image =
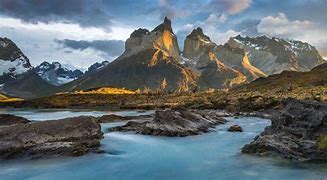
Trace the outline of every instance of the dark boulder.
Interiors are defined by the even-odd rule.
[[[133,131],[139,134],[153,135],[160,136],[183,136],[196,135],[209,132],[211,128],[213,128],[217,125],[226,123],[226,120],[220,117],[216,111],[209,111],[189,110],[185,110],[182,109],[178,110],[174,110],[156,111],[154,119],[152,121],[140,122],[136,122],[130,121],[125,125],[108,129],[111,131]]]
[[[242,130],[241,126],[237,125],[233,125],[229,127],[228,131],[231,132],[243,132],[243,128]]]
[[[154,117],[152,116],[154,115],[148,115],[132,116],[121,116],[113,114],[109,114],[111,115],[104,115],[99,118],[99,122],[102,123],[118,122],[122,121],[135,120],[148,120]]]
[[[16,124],[20,124],[29,123],[30,121],[25,118],[9,114],[0,114],[0,126],[7,126]]]
[[[67,118],[60,120],[54,120],[13,125],[0,127],[0,159],[7,159],[20,157],[29,158],[35,158],[49,156],[57,156],[61,155],[70,156],[79,156],[89,152],[99,152],[100,140],[103,136],[98,121],[92,118],[80,116],[82,117]]]
[[[284,158],[300,160],[318,160],[327,161],[327,150],[326,146],[327,132],[327,103],[322,103],[307,101],[299,101],[292,99],[282,101],[284,108],[278,113],[273,116],[271,126],[267,127],[261,135],[256,137],[254,141],[243,147],[242,152],[260,155],[276,155],[284,157]]]

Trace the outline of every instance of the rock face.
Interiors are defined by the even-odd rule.
[[[163,111],[156,111],[155,118],[151,121],[143,122],[139,122],[129,121],[126,125],[118,127],[111,128],[110,131],[133,131],[140,134],[152,135],[161,136],[182,136],[196,135],[209,132],[211,128],[215,127],[217,125],[226,123],[226,120],[220,117],[216,112],[212,111],[206,111],[174,110],[167,110]]]
[[[299,41],[292,40],[288,40],[277,38],[270,38],[265,36],[255,37],[246,37],[238,36],[230,39],[227,44],[233,48],[237,47],[243,49],[247,52],[249,52],[249,62],[254,66],[259,69],[263,72],[268,75],[275,74],[279,73],[285,70],[300,71],[308,71],[316,66],[321,64],[325,62],[318,52],[315,47],[311,46],[310,44]]]
[[[186,38],[184,44],[184,48],[182,57],[183,63],[192,69],[200,74],[198,81],[199,86],[203,89],[212,88],[226,88],[231,87],[235,85],[241,84],[246,82],[247,80],[244,74],[238,70],[234,69],[220,61],[214,52],[217,46],[215,43],[211,42],[210,38],[204,34],[201,28],[197,28],[192,31]]]
[[[271,126],[267,127],[261,135],[256,137],[254,141],[249,144],[244,146],[242,150],[243,153],[248,153],[260,155],[277,155],[286,158],[300,160],[320,160],[327,161],[327,148],[325,140],[327,137],[327,107],[326,103],[309,102],[303,101],[298,101],[291,99],[283,101],[285,107],[277,114],[273,116]]]
[[[65,67],[58,62],[49,63],[45,61],[35,68],[35,70],[38,75],[43,79],[52,84],[57,86],[60,85],[67,83],[76,79],[77,79],[83,75],[83,72],[77,69],[69,69],[66,67]]]
[[[86,74],[93,73],[101,69],[110,63],[107,61],[101,61],[103,62],[98,63],[100,62],[97,62],[93,64],[89,67],[85,73]]]
[[[158,88],[161,82],[165,80],[168,82],[167,89],[172,90],[181,89],[186,90],[190,89],[196,85],[196,76],[186,67],[180,63],[180,51],[178,46],[177,39],[171,28],[171,22],[169,19],[165,18],[164,22],[151,31],[151,32],[145,29],[139,29],[133,32],[130,37],[126,40],[124,53],[114,61],[96,72],[89,75],[86,75],[80,79],[71,83],[67,86],[70,90],[95,88],[104,86],[123,87],[130,89],[135,89],[147,87],[153,89]]]
[[[109,114],[111,115],[104,115],[102,116],[97,120],[101,123],[105,123],[116,122],[132,120],[148,120],[153,118],[153,115],[148,115],[132,116],[121,116],[113,114]]]
[[[16,124],[20,124],[29,123],[30,121],[25,118],[21,117],[8,114],[0,114],[0,126],[6,126]]]
[[[95,152],[99,151],[100,144],[99,140],[102,138],[102,134],[99,123],[91,117],[77,117],[75,118],[70,118],[59,120],[37,122],[0,127],[0,158],[7,159],[20,157],[33,158],[48,156],[57,156],[61,155],[74,156],[78,156],[90,152]]]
[[[7,38],[1,38],[0,36],[0,84],[1,84],[5,83],[13,79],[16,79],[19,75],[28,71],[32,69],[32,67],[29,60],[17,46],[14,42]]]
[[[230,126],[231,127],[227,130],[230,132],[243,132],[242,128],[240,127],[242,126],[237,125],[234,125]]]

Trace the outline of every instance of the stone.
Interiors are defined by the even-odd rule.
[[[274,155],[280,156],[289,159],[293,159],[303,161],[327,161],[327,149],[320,147],[324,147],[321,140],[325,138],[327,134],[327,104],[311,101],[300,101],[293,99],[289,99],[282,101],[283,108],[272,117],[272,124],[264,130],[265,131],[255,138],[253,142],[244,146],[242,150],[243,153],[247,153],[259,155],[261,156]]]
[[[5,126],[17,124],[22,124],[32,122],[30,121],[25,118],[9,114],[0,114],[0,126]]]
[[[103,136],[100,125],[97,120],[90,117],[81,116],[79,117],[67,118],[65,119],[44,121],[6,126],[0,127],[0,159],[9,159],[22,157],[23,158],[36,158],[52,156],[79,156],[89,152],[100,152],[99,148],[100,146],[100,140]]]
[[[233,125],[229,127],[228,131],[231,132],[243,132],[243,128],[242,130],[241,126],[237,125]]]
[[[173,110],[156,111],[154,119],[152,121],[140,122],[129,121],[128,123],[122,126],[110,128],[109,131],[124,131],[122,132],[130,131],[134,131],[135,133],[142,134],[160,136],[178,136],[183,137],[185,136],[196,135],[209,132],[213,128],[217,125],[226,123],[227,121],[214,111],[187,110],[183,109]]]

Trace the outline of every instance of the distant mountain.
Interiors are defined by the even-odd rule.
[[[97,62],[93,64],[89,67],[85,73],[86,74],[93,73],[101,69],[110,63],[107,61],[101,61],[103,62],[98,63],[100,62]]]
[[[0,93],[14,97],[28,98],[32,98],[51,95],[56,91],[56,88],[38,76],[32,66],[29,60],[17,46],[14,42],[7,38],[0,38]]]
[[[52,84],[57,86],[60,85],[70,82],[76,79],[77,79],[83,75],[83,72],[77,69],[69,69],[66,67],[65,67],[58,62],[49,63],[45,61],[35,68],[35,72],[43,79]]]
[[[1,38],[0,36],[0,84],[2,84],[10,81],[17,78],[20,74],[24,73],[32,69],[32,67],[29,60],[17,46],[14,42],[7,38]]]
[[[214,52],[217,46],[216,44],[211,41],[209,37],[204,34],[201,28],[197,28],[192,31],[186,38],[184,42],[184,48],[182,56],[183,62],[185,64],[193,70],[200,74],[198,81],[199,86],[203,89],[210,88],[226,88],[240,84],[245,83],[247,79],[245,75],[240,71],[233,68],[221,62]]]
[[[315,47],[307,43],[299,41],[291,40],[287,40],[279,38],[270,38],[266,36],[254,37],[244,37],[239,35],[239,36],[230,38],[230,39],[227,43],[227,45],[233,48],[240,48],[245,50],[248,54],[248,59],[251,64],[259,69],[263,72],[268,75],[279,73],[285,70],[302,71],[308,71],[316,66],[321,64],[325,62],[318,52]]]
[[[165,17],[164,22],[151,31],[144,29],[135,30],[127,40],[125,44],[125,52],[115,60],[101,69],[94,73],[88,74],[77,80],[67,84],[66,88],[69,90],[88,89],[106,86],[117,87],[124,87],[130,89],[135,89],[148,87],[154,89],[158,87],[164,81],[168,82],[167,89],[172,90],[190,90],[196,86],[196,77],[189,68],[181,64],[180,51],[178,46],[177,39],[171,27],[171,21]]]

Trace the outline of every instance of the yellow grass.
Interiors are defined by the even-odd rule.
[[[76,94],[117,94],[115,95],[124,94],[134,94],[137,92],[129,90],[122,88],[114,88],[108,87],[104,87],[99,89],[87,91],[77,91],[73,93]]]

